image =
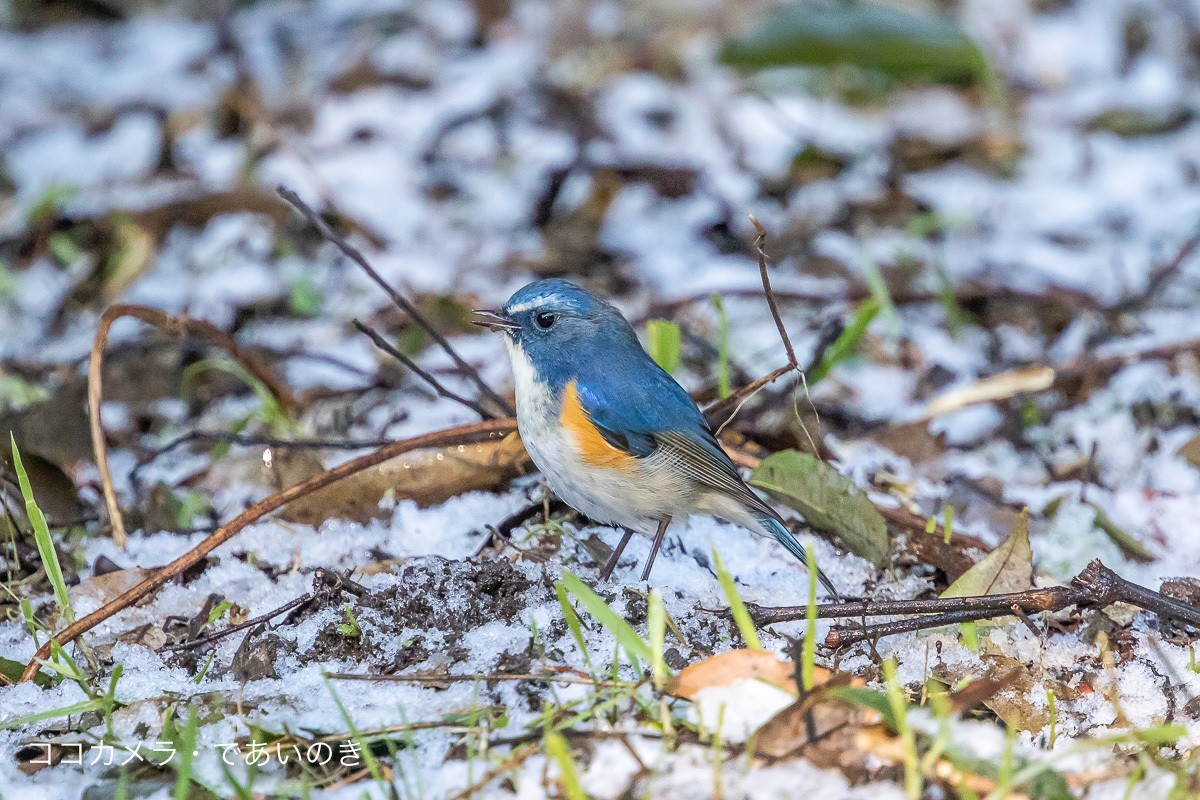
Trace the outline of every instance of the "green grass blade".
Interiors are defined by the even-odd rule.
[[[809,691],[813,688],[815,673],[816,623],[817,615],[816,589],[818,569],[814,552],[811,546],[806,546],[806,562],[808,574],[809,591],[805,617],[806,621],[806,630],[802,658],[802,686],[805,691]]]
[[[576,597],[591,614],[607,629],[615,635],[618,641],[625,650],[632,664],[637,667],[639,658],[646,663],[651,663],[652,659],[650,647],[627,622],[615,613],[608,604],[571,572],[564,571],[562,583],[566,590]]]
[[[651,661],[652,673],[656,686],[661,686],[667,674],[663,653],[666,633],[666,614],[660,589],[652,589],[648,601],[648,634],[651,653]]]
[[[718,552],[714,546],[713,553],[715,567],[718,579],[723,589],[730,607],[734,620],[748,648],[754,650],[763,650],[753,621],[737,590],[732,577]]]
[[[545,740],[545,748],[547,756],[551,758],[559,765],[560,773],[559,781],[564,795],[569,800],[587,800],[588,796],[583,790],[580,784],[576,768],[571,756],[567,742],[562,736],[556,733],[547,733]]]
[[[860,304],[851,323],[825,352],[817,366],[806,376],[809,389],[827,376],[834,366],[854,355],[858,350],[860,343],[870,324],[879,312],[879,303],[874,299],[869,299]]]
[[[0,721],[0,730],[6,730],[39,721],[89,712],[103,709],[106,702],[105,698],[93,698],[66,707],[50,710],[8,720]]]
[[[14,437],[10,431],[10,440],[12,449],[14,466],[30,523],[33,527],[37,548],[48,579],[52,585],[57,605],[69,625],[74,623],[74,615],[71,608],[63,575],[45,517],[34,499],[31,485],[21,459]]]
[[[680,365],[680,356],[682,341],[682,335],[679,326],[670,321],[662,319],[651,319],[646,324],[648,351],[655,362],[669,374],[674,374]]]
[[[561,582],[556,582],[555,591],[563,611],[564,617],[569,630],[575,639],[583,655],[585,663],[588,667],[590,673],[594,674],[595,671],[591,661],[589,652],[583,634],[581,621],[573,606],[571,605],[565,588]]]
[[[718,358],[717,367],[718,393],[721,398],[728,397],[732,392],[730,361],[730,328],[722,297],[718,294],[713,294],[711,299],[718,316]]]
[[[178,736],[176,747],[180,757],[180,761],[177,767],[177,777],[173,795],[175,800],[188,800],[191,790],[193,760],[196,749],[196,740],[198,724],[198,710],[193,706],[190,710],[187,723],[183,727],[177,728]]]

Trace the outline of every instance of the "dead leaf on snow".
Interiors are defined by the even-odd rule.
[[[982,669],[964,664],[936,664],[932,670],[933,677],[949,685],[955,685],[965,678],[973,678],[972,682],[951,696],[959,698],[956,704],[966,709],[966,704],[981,703],[1005,721],[1023,730],[1036,734],[1049,725],[1050,715],[1046,691],[1053,691],[1056,701],[1071,700],[1077,698],[1077,692],[1065,684],[1046,675],[1037,676],[1028,664],[1011,657],[999,654],[985,654],[981,656]],[[1064,710],[1060,705],[1056,710],[1060,721],[1064,719]],[[971,689],[977,682],[983,682],[979,689]]]
[[[760,650],[738,649],[718,654],[685,668],[668,682],[667,690],[670,694],[687,699],[693,699],[698,692],[706,688],[729,686],[741,680],[760,679],[794,695],[799,693],[794,679],[795,665],[779,659],[775,654]],[[817,666],[815,677],[817,683],[824,683],[829,679],[831,672]]]
[[[89,599],[100,605],[107,603],[140,583],[153,574],[153,570],[134,567],[91,577],[68,589],[68,596],[73,607],[78,605],[80,600]],[[147,598],[142,602],[146,602],[151,598]]]
[[[979,380],[969,385],[948,391],[930,400],[921,415],[922,420],[954,412],[973,405],[1007,399],[1022,394],[1044,391],[1054,383],[1055,371],[1049,366],[1008,371]]]
[[[1194,467],[1200,468],[1200,434],[1181,446],[1177,452],[1177,456],[1183,459]]]
[[[405,454],[335,483],[321,490],[298,499],[285,507],[283,517],[289,521],[317,526],[331,517],[363,522],[391,513],[380,508],[380,502],[390,491],[396,500],[413,499],[421,508],[435,505],[464,492],[491,489],[501,486],[527,469],[530,461],[518,436],[510,436],[500,441],[442,449],[421,450]]]
[[[963,597],[1020,592],[1028,590],[1033,582],[1032,553],[1029,539],[1028,510],[1024,509],[1017,520],[1009,536],[988,555],[956,580],[943,594],[943,598]]]

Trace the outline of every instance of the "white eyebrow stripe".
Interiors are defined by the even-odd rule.
[[[559,295],[548,295],[539,297],[527,302],[511,306],[506,309],[508,313],[519,313],[543,306],[557,299]]]

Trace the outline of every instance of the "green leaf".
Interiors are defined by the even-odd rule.
[[[52,586],[57,604],[68,624],[74,624],[74,615],[71,608],[63,575],[53,543],[45,516],[34,499],[31,485],[14,438],[10,431],[10,439],[13,456],[14,469],[17,474],[19,486],[26,506],[26,514],[34,530],[35,542],[48,579]]]
[[[0,730],[5,730],[40,721],[79,714],[87,712],[100,710],[104,708],[107,700],[101,697],[87,700],[65,707],[36,713],[31,715],[0,721]]]
[[[566,590],[576,597],[587,610],[607,629],[615,635],[619,643],[625,650],[631,662],[636,666],[639,658],[649,664],[652,660],[651,650],[649,646],[626,621],[617,615],[606,602],[581,581],[578,577],[564,570],[562,583]]]
[[[23,663],[2,657],[0,657],[0,674],[14,683],[19,681],[23,673],[25,666]],[[32,680],[38,686],[42,688],[50,688],[56,681],[55,677],[46,673],[39,671],[34,676]]]
[[[860,304],[851,323],[825,352],[817,366],[805,377],[810,388],[827,376],[833,367],[857,353],[860,343],[870,324],[879,312],[879,303],[874,299],[869,299]]]
[[[724,591],[735,622],[749,650],[763,650],[753,621],[737,590],[732,577],[718,552],[714,546],[713,551],[715,568],[718,579]]]
[[[958,85],[985,84],[989,70],[981,50],[947,17],[939,15],[917,15],[891,6],[868,2],[792,2],[773,11],[753,33],[726,43],[719,58],[731,66],[749,70],[785,66],[831,67],[848,65],[884,74],[893,80],[905,83],[931,82]]]
[[[680,362],[680,353],[682,340],[680,328],[674,323],[664,319],[651,319],[646,324],[646,329],[649,354],[658,365],[669,374],[673,374],[678,369]]]
[[[829,465],[806,453],[790,450],[768,456],[751,473],[749,484],[763,490],[777,500],[800,512],[813,527],[836,534],[852,552],[882,568],[889,562],[889,545],[885,520],[864,492]]]

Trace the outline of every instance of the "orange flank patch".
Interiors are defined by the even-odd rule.
[[[584,462],[592,466],[612,468],[625,472],[632,470],[637,458],[607,442],[587,415],[580,402],[575,380],[571,380],[564,388],[562,406],[559,420],[571,437],[574,448]]]

